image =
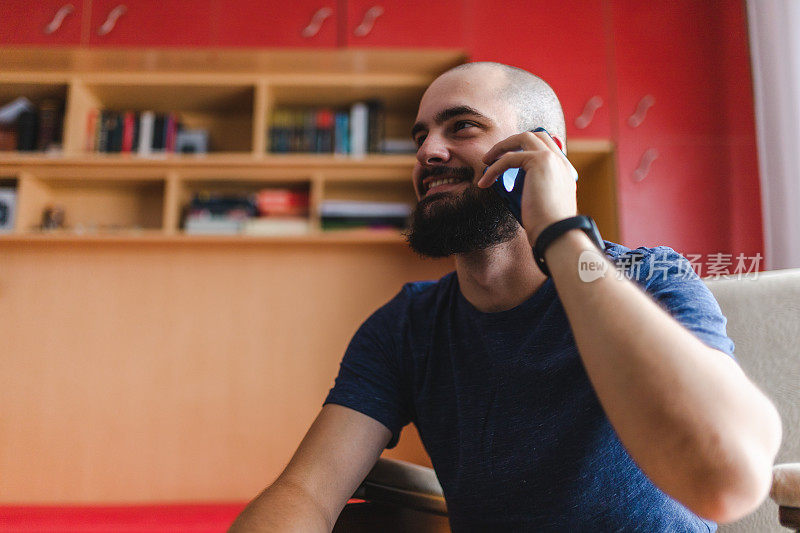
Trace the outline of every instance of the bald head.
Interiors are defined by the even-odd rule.
[[[550,86],[542,79],[522,69],[495,62],[474,62],[457,66],[444,73],[442,77],[455,73],[474,75],[476,80],[488,75],[494,80],[499,76],[502,81],[497,83],[496,96],[507,103],[515,112],[517,116],[517,124],[519,131],[527,131],[541,126],[548,130],[550,134],[559,138],[566,143],[566,132],[563,112],[558,98]]]

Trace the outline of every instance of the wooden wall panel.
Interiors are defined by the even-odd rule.
[[[0,243],[0,358],[3,367],[0,396],[0,502],[106,502],[248,500],[277,476],[317,413],[334,378],[346,344],[361,322],[375,309],[394,295],[405,281],[437,278],[451,269],[451,262],[421,261],[401,244],[314,244]],[[400,446],[389,455],[424,463],[427,459],[413,430],[406,429]]]

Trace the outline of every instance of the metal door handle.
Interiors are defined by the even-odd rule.
[[[643,97],[638,103],[635,111],[628,119],[628,124],[633,128],[639,127],[644,121],[649,108],[655,104],[655,97],[648,94]]]
[[[581,114],[574,120],[575,126],[579,129],[584,129],[591,123],[597,110],[603,105],[603,100],[599,95],[595,95],[587,101]]]
[[[384,8],[377,5],[370,8],[366,11],[362,21],[354,30],[353,34],[357,37],[365,37],[371,32],[378,17],[380,17],[384,12]]]
[[[48,35],[52,34],[58,30],[61,26],[66,16],[73,12],[75,8],[72,4],[67,4],[58,9],[52,21],[43,29],[44,33]]]
[[[98,28],[97,33],[98,35],[103,36],[108,34],[112,31],[115,26],[118,19],[127,11],[127,6],[120,4],[110,11],[104,23]]]
[[[642,155],[638,166],[633,173],[633,182],[642,182],[648,175],[653,162],[658,158],[659,154],[658,150],[654,148],[648,148]]]
[[[318,34],[325,20],[333,15],[333,10],[329,7],[322,7],[314,13],[308,25],[301,32],[302,37],[307,38],[311,38]]]

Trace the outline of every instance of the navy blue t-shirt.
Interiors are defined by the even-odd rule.
[[[492,313],[479,312],[463,297],[454,271],[436,282],[408,283],[395,298],[375,312],[357,331],[342,360],[339,375],[325,402],[342,405],[374,418],[393,432],[389,447],[396,445],[402,428],[412,421],[417,427],[443,489],[453,532],[486,531],[638,531],[647,532],[714,531],[717,526],[696,516],[654,486],[632,460],[607,419],[585,371],[566,316],[552,280],[548,279],[532,297],[513,309]],[[716,301],[685,259],[668,247],[629,249],[607,241],[607,253],[617,266],[706,344],[732,356],[734,343],[726,336],[725,320]]]

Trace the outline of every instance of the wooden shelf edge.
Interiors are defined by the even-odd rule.
[[[399,232],[392,230],[347,230],[323,232],[317,232],[301,235],[256,236],[248,235],[205,235],[167,234],[157,230],[144,230],[140,232],[135,231],[112,233],[78,234],[62,232],[46,233],[0,234],[0,245],[10,244],[17,245],[40,244],[110,244],[118,243],[127,244],[173,244],[177,245],[192,244],[212,245],[271,244],[405,244],[404,238]]]
[[[283,74],[351,73],[360,74],[407,72],[411,71],[429,75],[435,75],[467,60],[466,52],[461,49],[337,49],[327,50],[208,48],[128,48],[96,49],[80,47],[49,48],[18,46],[2,46],[0,50],[0,71],[13,72],[49,72],[168,73],[213,73],[224,75],[239,73],[254,74]]]
[[[29,154],[14,152],[0,152],[0,166],[12,165],[67,166],[93,166],[97,167],[108,166],[115,167],[124,166],[147,167],[185,167],[190,168],[206,166],[255,167],[267,168],[298,167],[316,167],[353,168],[399,166],[412,166],[415,160],[413,155],[374,154],[359,158],[321,154],[267,154],[259,156],[248,153],[223,153],[200,155],[169,155],[162,157],[141,157],[131,154],[93,154],[73,156],[55,156],[44,154]]]
[[[200,155],[189,155],[171,154],[154,157],[140,157],[134,154],[85,154],[76,156],[12,152],[0,152],[0,166],[7,165],[76,166],[112,166],[163,167],[196,167],[208,165],[241,167],[246,166],[269,168],[294,167],[314,167],[353,168],[399,166],[414,166],[415,154],[373,154],[358,158],[340,155],[322,154],[268,154],[258,155],[248,152],[225,152]],[[570,158],[591,155],[603,155],[612,153],[614,149],[613,141],[605,139],[576,139],[567,142],[567,150]]]

